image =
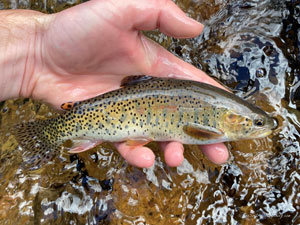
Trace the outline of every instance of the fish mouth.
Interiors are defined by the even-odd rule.
[[[255,138],[264,138],[268,136],[272,133],[272,130],[267,130],[263,132],[257,132],[252,136]]]

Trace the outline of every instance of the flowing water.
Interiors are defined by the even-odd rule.
[[[176,168],[171,168],[165,165],[162,154],[154,143],[149,146],[155,150],[157,158],[154,166],[149,169],[137,169],[127,164],[109,144],[104,144],[87,152],[76,155],[69,155],[63,152],[59,156],[37,171],[25,171],[19,165],[22,159],[16,140],[9,132],[9,128],[18,123],[32,119],[42,119],[56,116],[55,112],[46,106],[28,99],[1,102],[0,107],[0,224],[171,224],[300,224],[300,137],[300,11],[300,0],[177,0],[176,2],[186,13],[206,25],[202,35],[193,39],[180,40],[164,36],[156,31],[148,32],[147,35],[181,58],[206,72],[230,88],[238,95],[259,106],[279,120],[279,128],[271,135],[265,139],[227,143],[231,153],[228,163],[217,166],[208,161],[195,146],[185,147],[185,159],[182,165]],[[20,0],[0,1],[0,9],[19,8],[29,8],[49,13],[57,12],[79,3],[79,1],[51,0],[40,1]]]

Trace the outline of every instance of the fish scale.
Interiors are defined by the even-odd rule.
[[[63,142],[69,139],[73,140],[75,152],[83,151],[93,147],[101,142],[114,142],[127,141],[128,145],[135,147],[151,141],[176,141],[186,144],[209,144],[227,141],[264,137],[271,133],[271,129],[275,126],[273,119],[260,109],[224,90],[206,84],[188,80],[181,80],[146,77],[139,77],[135,80],[130,80],[121,88],[84,101],[63,104],[62,108],[69,110],[56,118],[43,121],[38,121],[17,126],[15,134],[20,144],[24,149],[25,160],[36,166],[38,166],[52,157]]]

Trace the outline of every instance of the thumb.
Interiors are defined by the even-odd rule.
[[[198,35],[202,32],[203,28],[202,24],[193,19],[188,17],[175,3],[170,0],[160,1],[137,1],[140,6],[136,7],[137,11],[133,20],[133,25],[135,29],[140,30],[150,30],[159,29],[163,33],[169,36],[180,38],[187,38],[194,37]]]
[[[199,35],[203,28],[202,24],[188,17],[175,3],[170,0],[126,0],[128,1],[120,0],[93,0],[81,4],[81,8],[85,8],[101,16],[102,19],[112,24],[119,29],[126,30],[151,30],[158,29],[166,35],[178,38],[184,38],[193,37]],[[90,14],[88,10],[84,15],[90,17]]]

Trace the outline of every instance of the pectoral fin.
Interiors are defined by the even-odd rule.
[[[70,153],[78,153],[86,151],[93,148],[102,143],[102,141],[98,140],[88,140],[82,139],[84,140],[73,140],[73,145],[71,149],[71,150],[67,151]]]
[[[199,124],[189,123],[183,127],[183,131],[188,135],[192,137],[197,139],[204,140],[216,139],[221,137],[225,134],[223,132],[218,129],[213,127],[205,126]]]

